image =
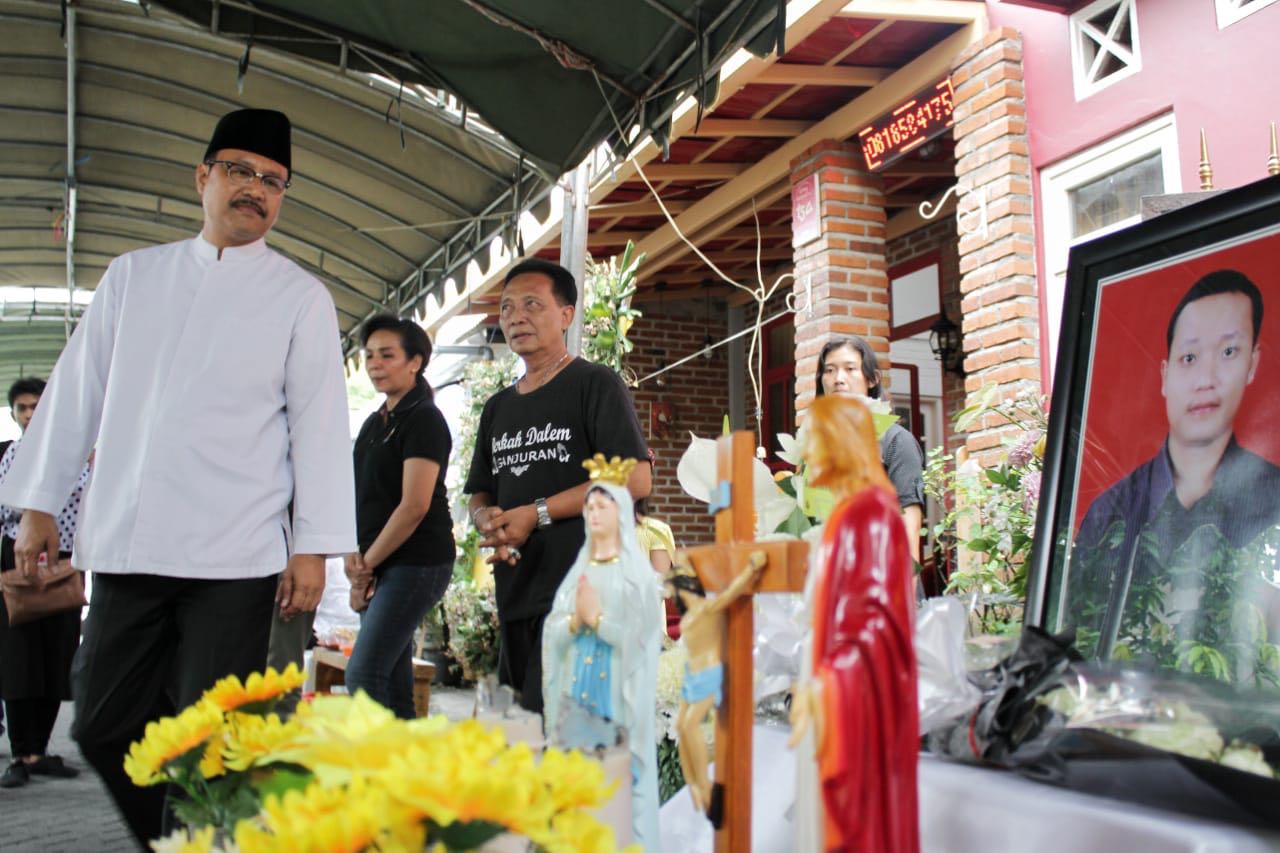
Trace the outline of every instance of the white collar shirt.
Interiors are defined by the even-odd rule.
[[[66,502],[94,445],[97,453],[72,557],[79,570],[206,579],[260,578],[282,571],[290,553],[336,555],[356,550],[353,476],[344,374],[334,305],[325,287],[295,264],[259,242],[222,251],[199,238],[128,253],[113,260],[57,365],[0,491],[0,504],[56,514]]]

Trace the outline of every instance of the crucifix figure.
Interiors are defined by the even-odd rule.
[[[706,592],[683,553],[679,554],[677,565],[667,577],[666,586],[681,615],[680,636],[689,652],[681,692],[681,700],[676,720],[680,764],[696,808],[718,822],[718,811],[711,812],[711,784],[708,776],[707,755],[700,727],[713,707],[720,707],[723,699],[723,652],[726,624],[726,608],[754,585],[767,561],[763,552],[755,551],[749,566],[735,577],[730,586],[709,601]]]
[[[797,540],[754,542],[753,474],[754,434],[742,431],[717,439],[717,485],[709,508],[716,518],[716,544],[685,549],[681,559],[691,565],[706,591],[733,596],[723,608],[723,696],[716,719],[715,783],[708,801],[697,804],[706,810],[716,828],[716,853],[751,850],[751,771],[754,716],[753,619],[752,594],[763,592],[799,592],[803,590],[808,556],[808,544]]]

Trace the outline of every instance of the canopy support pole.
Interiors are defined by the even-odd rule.
[[[66,19],[65,30],[67,63],[66,122],[66,169],[64,203],[64,216],[67,296],[64,319],[65,335],[69,339],[71,335],[74,300],[76,288],[74,258],[77,190],[75,169],[76,163],[76,58],[76,6],[69,2],[65,8]]]
[[[570,203],[565,205],[562,221],[560,264],[571,273],[578,286],[578,295],[574,319],[568,331],[567,344],[569,353],[574,356],[580,355],[582,350],[583,315],[585,299],[585,264],[587,249],[589,174],[590,168],[589,159],[580,164],[573,172],[573,184]]]

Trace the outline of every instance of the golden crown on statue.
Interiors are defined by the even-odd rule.
[[[610,483],[621,486],[626,486],[631,472],[638,463],[635,458],[624,459],[615,455],[610,461],[601,453],[596,453],[593,458],[583,461],[582,465],[589,473],[589,477],[592,482]]]

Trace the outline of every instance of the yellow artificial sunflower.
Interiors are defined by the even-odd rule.
[[[602,822],[587,812],[573,810],[558,815],[552,819],[550,836],[537,842],[550,853],[616,853],[618,849],[612,827]],[[625,853],[643,853],[642,847],[637,843],[626,848]]]
[[[152,853],[212,853],[223,848],[214,846],[215,832],[214,827],[205,827],[197,830],[180,829],[161,839],[150,842]]]
[[[303,791],[290,791],[282,797],[268,797],[258,817],[238,822],[235,831],[235,841],[241,853],[287,849],[296,853],[320,852],[329,853],[346,853],[374,848],[382,850],[421,850],[425,842],[425,830],[420,822],[391,800],[386,791],[363,775],[357,775],[342,787],[327,787],[314,783]]]
[[[402,752],[415,732],[447,729],[448,721],[443,718],[408,722],[397,719],[394,714],[360,691],[354,696],[320,696],[307,705],[300,706],[294,719],[300,727],[295,735],[262,756],[258,763],[287,762],[307,767],[326,786],[344,784],[357,771],[375,772],[386,766],[391,759]]]
[[[501,730],[487,730],[476,721],[464,721],[433,735],[418,734],[407,744],[378,777],[393,797],[418,814],[442,826],[483,820],[515,829],[514,820],[548,820],[550,812],[536,801],[537,790],[532,753],[522,744],[507,749]]]
[[[223,753],[223,732],[218,732],[207,742],[198,767],[201,776],[206,779],[212,779],[224,775],[226,771],[226,766]]]
[[[606,780],[602,764],[577,751],[564,752],[550,747],[543,753],[538,768],[539,780],[545,785],[552,800],[554,812],[560,812],[568,809],[595,808],[606,803],[613,796],[618,783],[609,784]]]
[[[235,674],[220,680],[204,694],[204,698],[218,706],[223,711],[233,711],[239,709],[251,709],[276,700],[289,692],[302,686],[305,681],[305,675],[301,673],[296,664],[291,663],[282,673],[268,667],[264,673],[252,673],[243,684]]]
[[[220,729],[223,721],[221,709],[211,703],[200,701],[184,710],[175,717],[168,717],[147,724],[143,739],[132,744],[124,762],[124,769],[136,786],[148,786],[172,778],[167,772],[171,763],[205,745]]]
[[[284,722],[275,713],[264,716],[236,713],[229,713],[219,746],[221,755],[227,768],[237,771],[243,771],[270,758],[274,753],[287,749],[304,731],[305,711],[301,716],[296,716]]]

